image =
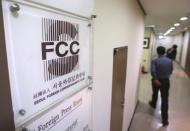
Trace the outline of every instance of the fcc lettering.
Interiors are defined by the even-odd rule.
[[[51,19],[47,18],[42,18],[42,40],[41,44],[42,58],[44,69],[44,81],[49,81],[63,76],[79,69],[79,59],[80,45],[78,41],[79,41],[79,24],[73,23],[67,21]]]
[[[62,42],[59,42],[55,45],[54,46],[54,42],[42,42],[42,60],[46,60],[47,58],[47,53],[54,53],[59,57],[64,57],[68,55],[68,51],[69,52],[73,55],[74,55],[78,54],[80,50],[79,47],[79,43],[76,41],[74,41],[69,44],[66,42],[60,41]],[[62,49],[65,48],[63,49],[65,50],[60,50]],[[62,46],[63,48],[61,48]]]

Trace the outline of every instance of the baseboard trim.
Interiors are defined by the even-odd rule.
[[[132,124],[133,119],[137,109],[139,103],[139,99],[136,104],[135,109],[133,113],[133,115],[130,122],[129,126],[127,131],[129,131]]]

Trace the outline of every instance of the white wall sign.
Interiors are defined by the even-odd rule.
[[[16,126],[18,126],[52,104],[75,91],[88,84],[87,76],[89,75],[89,39],[90,29],[88,26],[88,22],[45,11],[35,8],[19,4],[20,8],[19,12],[13,13],[10,11],[10,7],[13,3],[5,1],[3,3],[4,22],[5,26],[6,41],[8,56],[9,68],[14,112],[15,116],[14,115]],[[26,110],[26,115],[21,116],[18,112],[22,109]]]
[[[84,90],[71,97],[70,99],[65,101],[61,104],[41,117],[38,119],[34,121],[26,127],[29,131],[89,131],[87,130],[91,129],[90,116],[91,116],[90,111],[90,107],[91,97],[90,92],[88,89],[84,89]]]
[[[93,11],[93,4],[94,6],[93,0],[68,0],[70,1],[66,0],[24,0],[26,1],[34,3],[46,5],[61,9],[69,12],[84,16],[89,17],[92,15]],[[19,0],[17,1],[21,1],[23,0]]]

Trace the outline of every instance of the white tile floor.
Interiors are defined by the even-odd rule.
[[[190,80],[180,67],[176,64],[174,64],[175,66],[170,81],[171,85],[170,86],[169,107],[169,126],[165,127],[162,127],[160,106],[161,102],[160,97],[159,97],[156,110],[153,110],[148,104],[148,102],[151,98],[152,93],[151,80],[151,75],[149,74],[142,75],[141,78],[140,88],[139,95],[139,101],[140,101],[129,131],[190,131]]]

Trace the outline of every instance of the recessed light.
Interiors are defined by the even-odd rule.
[[[146,25],[145,28],[155,28],[157,26],[153,25]]]
[[[159,39],[161,39],[165,37],[161,35],[160,36],[159,34]]]
[[[176,27],[181,25],[179,24],[181,23],[177,23],[173,25],[176,26]]]
[[[169,29],[168,32],[170,33],[172,30],[173,29]]]
[[[176,28],[174,27],[169,28],[172,30],[173,30]]]
[[[168,34],[174,30],[170,29],[173,28],[175,29],[175,27],[171,27],[168,31],[167,29],[167,32],[164,33],[164,36],[168,35]]]
[[[164,35],[165,36],[169,34],[169,33],[166,32]]]
[[[183,21],[187,20],[189,18],[187,17],[181,17],[180,20]]]

